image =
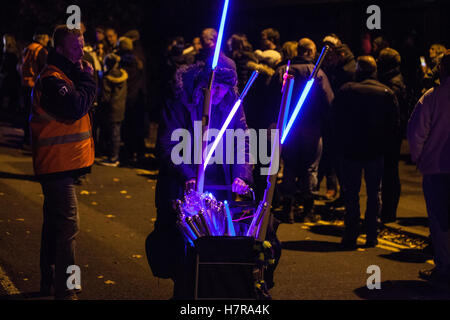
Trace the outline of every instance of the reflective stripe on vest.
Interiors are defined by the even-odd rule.
[[[49,138],[41,139],[36,143],[36,147],[49,146],[66,143],[77,142],[88,139],[92,136],[90,131],[86,131],[88,132],[84,132],[62,136],[51,137]]]
[[[94,161],[94,148],[90,118],[88,114],[78,120],[65,120],[59,119],[45,111],[45,106],[41,106],[42,84],[42,79],[49,77],[54,77],[64,80],[70,88],[74,88],[73,82],[60,70],[56,67],[52,65],[46,66],[37,79],[33,94],[32,112],[30,118],[30,126],[32,135],[33,157],[33,162],[35,174],[40,175],[74,170],[84,168],[92,165]]]

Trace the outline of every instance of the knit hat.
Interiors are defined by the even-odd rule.
[[[133,49],[133,42],[130,38],[126,37],[120,37],[118,40],[118,47],[120,51],[132,51]]]

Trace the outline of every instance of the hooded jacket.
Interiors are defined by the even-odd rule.
[[[123,69],[119,68],[115,68],[104,74],[102,81],[102,91],[101,100],[102,106],[100,112],[102,119],[109,122],[120,122],[124,120],[126,102],[127,98],[127,85],[128,73]]]

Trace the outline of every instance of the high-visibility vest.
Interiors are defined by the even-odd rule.
[[[54,77],[64,80],[69,88],[75,88],[73,83],[58,67],[51,65],[47,65],[38,77],[32,95],[32,111],[30,117],[30,126],[32,139],[33,161],[34,171],[36,175],[41,175],[75,170],[87,167],[92,166],[95,157],[94,144],[92,136],[92,129],[89,114],[87,114],[78,120],[67,120],[59,119],[45,110],[45,106],[41,106],[42,84],[42,79],[49,77]]]
[[[25,49],[23,53],[23,57],[21,69],[22,75],[22,85],[30,88],[34,87],[36,79],[39,73],[37,62],[38,56],[41,50],[48,51],[39,43],[33,42]]]

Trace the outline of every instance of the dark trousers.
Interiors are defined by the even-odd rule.
[[[367,240],[371,241],[377,239],[377,233],[378,219],[381,208],[381,186],[383,171],[383,156],[374,160],[362,161],[344,158],[342,164],[343,181],[345,189],[345,198],[346,212],[344,221],[345,223],[345,230],[344,237],[350,241],[355,241],[359,234],[360,207],[359,202],[359,194],[361,186],[362,172],[364,169],[364,178],[366,185],[367,199],[367,203],[365,215],[365,222],[367,234]]]
[[[104,139],[106,150],[106,154],[110,160],[117,160],[119,157],[120,146],[121,136],[121,122],[106,122],[104,125]]]
[[[122,127],[123,133],[123,139],[125,146],[126,153],[126,157],[132,159],[135,155],[139,158],[143,158],[145,155],[145,134],[146,130],[145,125],[145,110],[139,98],[137,101],[127,101],[125,116]]]
[[[56,296],[65,296],[69,291],[66,284],[68,275],[66,272],[69,265],[75,265],[75,237],[79,231],[79,221],[75,186],[73,177],[65,177],[56,180],[48,181],[42,181],[41,184],[44,196],[43,215],[43,221],[40,258],[41,278],[41,286],[45,286],[54,282]]]
[[[293,204],[293,199],[298,191],[304,201],[304,212],[308,213],[312,211],[314,202],[313,197],[313,191],[315,191],[317,184],[317,176],[318,168],[322,151],[322,138],[303,138],[298,140],[295,146],[295,150],[288,150],[288,152],[284,152],[288,148],[293,146],[287,146],[283,151],[284,167],[283,177],[283,181],[280,188],[283,198],[287,199],[291,199],[291,204]]]
[[[382,203],[381,218],[382,222],[391,222],[396,220],[397,213],[397,209],[399,201],[401,191],[401,187],[399,175],[399,166],[400,150],[402,141],[400,137],[398,137],[395,145],[392,151],[385,155],[384,160],[384,169],[382,187]]]
[[[319,190],[320,184],[323,178],[326,177],[326,184],[327,190],[333,190],[337,191],[338,184],[335,167],[335,162],[333,157],[333,153],[332,138],[330,137],[330,133],[329,133],[323,137],[323,150],[319,165],[318,172],[318,177],[317,190]]]
[[[450,205],[450,173],[445,174],[423,175],[423,188],[430,225],[430,233],[434,250],[434,260],[437,270],[450,276],[450,238],[449,227]]]

